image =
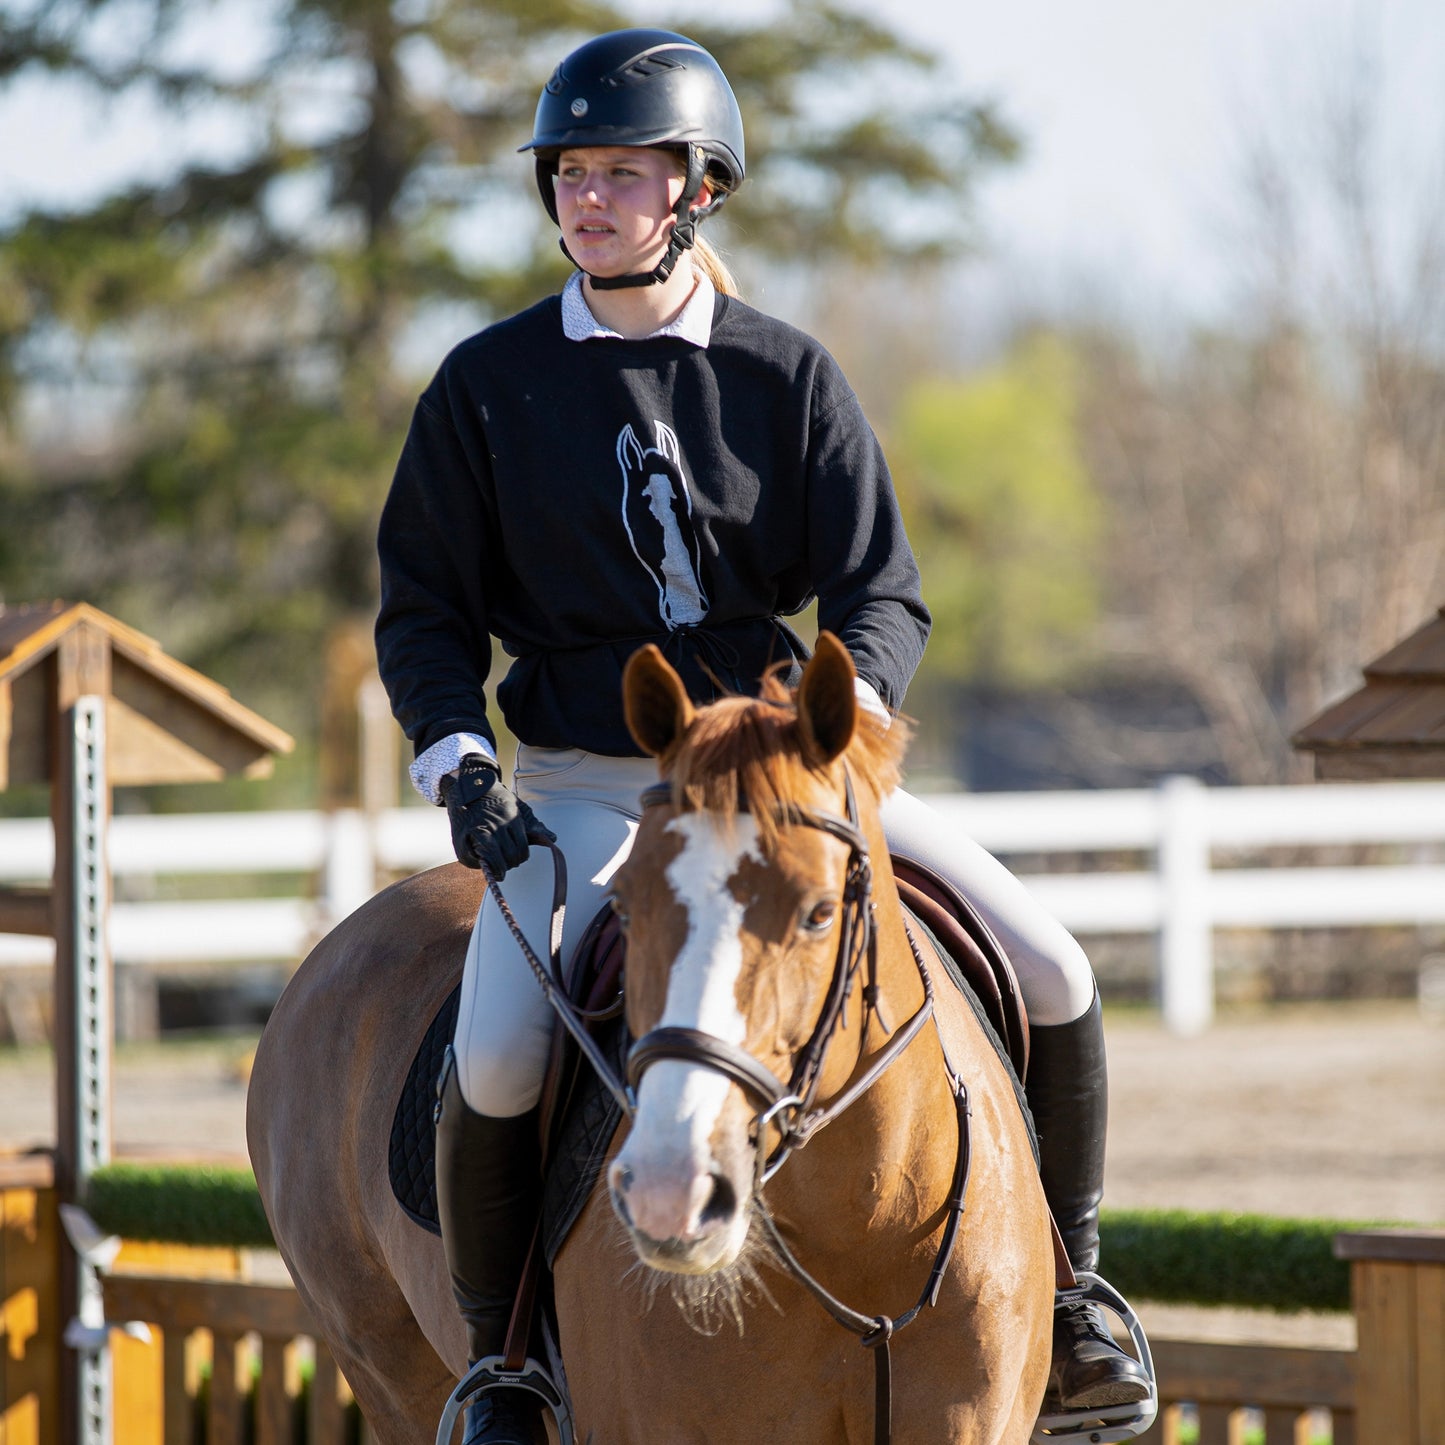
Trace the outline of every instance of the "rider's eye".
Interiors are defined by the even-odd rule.
[[[831,927],[837,912],[837,902],[830,899],[815,904],[803,918],[802,927],[805,932],[817,934],[824,933]]]

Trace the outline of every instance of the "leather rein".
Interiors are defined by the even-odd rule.
[[[869,845],[860,828],[852,781],[845,771],[845,817],[791,803],[779,805],[773,816],[780,825],[813,827],[843,842],[850,850],[843,890],[839,945],[827,997],[807,1044],[799,1053],[787,1085],[747,1051],[704,1031],[672,1026],[655,1028],[632,1044],[621,1080],[587,1029],[588,1022],[601,1016],[580,1008],[569,995],[563,976],[561,944],[566,895],[566,858],[553,842],[554,894],[546,964],[531,949],[496,882],[488,876],[488,888],[549,1003],[630,1122],[637,1112],[636,1092],[647,1069],[664,1060],[682,1062],[723,1074],[761,1107],[749,1127],[756,1153],[752,1205],[780,1262],[838,1323],[856,1334],[875,1357],[875,1445],[887,1445],[891,1438],[891,1380],[890,1339],[936,1300],[952,1254],[965,1206],[971,1163],[971,1109],[967,1085],[943,1052],[957,1119],[958,1144],[943,1233],[929,1275],[914,1306],[895,1318],[858,1312],[836,1298],[802,1266],[782,1236],[761,1191],[791,1154],[863,1096],[914,1040],[935,1012],[932,980],[911,929],[905,931],[924,990],[924,1002],[896,1032],[882,1016],[877,972],[878,952]],[[815,1103],[825,1054],[839,1026],[846,1028],[845,1009],[860,975],[866,969],[857,1056],[861,1065],[871,1019],[875,1017],[889,1041],[857,1078],[825,1104]],[[642,791],[643,810],[673,803],[672,786],[665,781]],[[777,1132],[779,1143],[768,1153],[769,1129]]]

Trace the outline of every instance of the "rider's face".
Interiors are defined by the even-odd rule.
[[[587,147],[564,150],[559,156],[556,189],[558,219],[569,252],[582,269],[595,276],[610,277],[650,270],[661,260],[667,248],[673,223],[673,210],[685,184],[676,155],[665,149],[630,147]]]

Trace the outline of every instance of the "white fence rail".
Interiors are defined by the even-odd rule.
[[[1134,871],[1020,872],[1029,889],[1076,934],[1154,934],[1159,940],[1161,1004],[1168,1024],[1183,1033],[1206,1028],[1213,1010],[1213,931],[1231,927],[1277,928],[1445,924],[1445,783],[1384,783],[1287,788],[1208,789],[1189,778],[1173,778],[1155,790],[1026,794],[934,794],[931,804],[999,855],[1138,853],[1144,865]],[[360,813],[276,812],[225,815],[119,816],[111,822],[109,850],[117,897],[111,922],[112,954],[121,965],[299,959],[318,937],[372,894],[379,879],[435,865],[451,858],[447,820],[440,810],[416,807],[386,810],[369,819]],[[291,896],[205,901],[143,901],[147,880],[174,876],[291,874],[297,881]],[[0,883],[42,883],[50,877],[53,847],[48,819],[0,822]],[[1363,866],[1229,867],[1229,851],[1386,844],[1391,861]],[[53,950],[47,940],[0,935],[0,963],[47,963]]]

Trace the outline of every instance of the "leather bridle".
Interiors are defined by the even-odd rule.
[[[785,1084],[751,1054],[727,1041],[695,1029],[670,1026],[654,1028],[634,1043],[627,1058],[626,1083],[634,1096],[646,1071],[659,1061],[676,1061],[722,1073],[761,1106],[750,1128],[758,1153],[756,1188],[767,1182],[795,1148],[801,1148],[813,1134],[861,1097],[912,1041],[933,1012],[933,994],[926,970],[921,969],[925,1000],[898,1032],[889,1029],[879,1010],[876,937],[869,844],[860,829],[852,781],[845,775],[846,818],[793,803],[780,804],[772,814],[779,825],[811,827],[842,841],[850,849],[843,886],[839,940],[831,981],[818,1019]],[[827,1047],[844,1020],[844,1013],[859,976],[866,969],[863,1024],[859,1030],[858,1055],[861,1062],[871,1019],[876,1017],[890,1040],[870,1066],[845,1090],[822,1107],[815,1104]],[[640,798],[644,810],[674,802],[671,784],[663,782],[645,790]],[[769,1127],[778,1133],[779,1142],[771,1154],[766,1153]]]
[[[756,1156],[752,1205],[779,1260],[840,1325],[856,1333],[875,1358],[875,1445],[887,1445],[891,1438],[891,1338],[937,1300],[964,1212],[971,1163],[970,1102],[966,1083],[942,1051],[955,1105],[959,1141],[944,1228],[935,1259],[917,1303],[896,1318],[859,1313],[837,1299],[802,1266],[782,1236],[761,1191],[791,1153],[864,1095],[899,1057],[935,1013],[931,978],[911,929],[907,939],[924,988],[924,1002],[898,1031],[890,1030],[880,1010],[876,932],[869,847],[860,827],[852,780],[845,770],[845,817],[787,802],[772,812],[778,825],[812,827],[842,841],[849,849],[838,950],[824,1007],[786,1085],[753,1055],[723,1039],[697,1029],[669,1026],[652,1029],[633,1044],[621,1080],[587,1029],[589,1016],[567,994],[560,954],[566,892],[566,858],[553,842],[554,892],[547,965],[531,949],[495,881],[488,877],[489,890],[554,1010],[630,1121],[636,1116],[636,1092],[647,1069],[667,1059],[722,1073],[761,1106],[750,1125]],[[871,1019],[876,1018],[889,1040],[870,1065],[841,1092],[821,1106],[815,1103],[826,1050],[839,1026],[860,973],[865,970],[863,1023],[859,1030],[858,1057],[861,1064]],[[643,810],[674,803],[673,785],[665,781],[642,791]],[[779,1135],[778,1145],[768,1153],[769,1128]]]

